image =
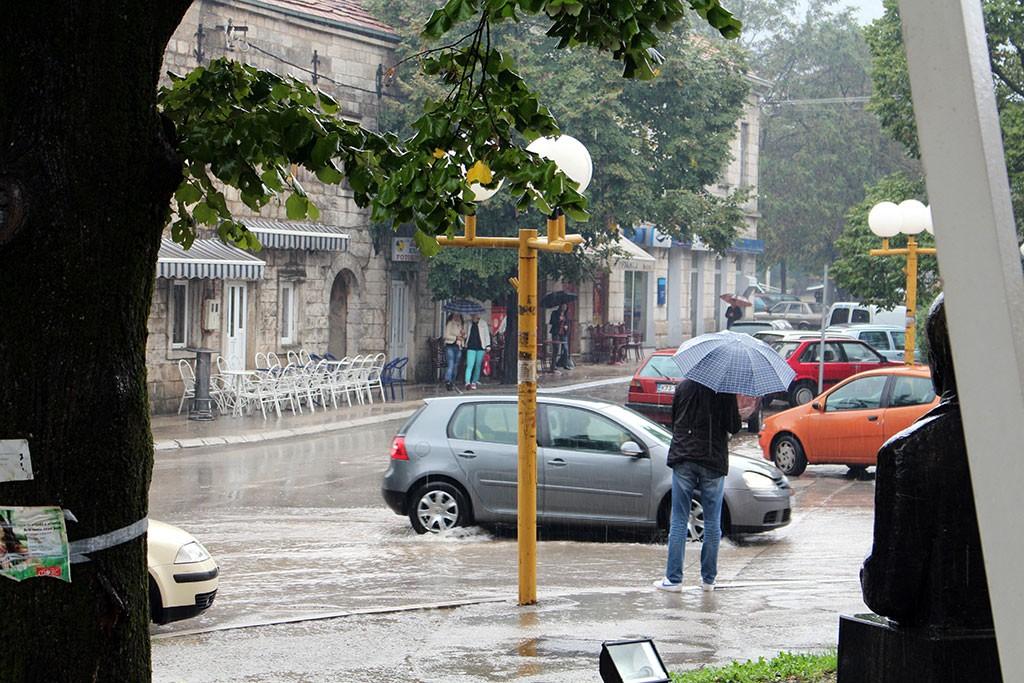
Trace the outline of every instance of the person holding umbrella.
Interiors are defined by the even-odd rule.
[[[655,583],[658,588],[669,591],[681,591],[683,561],[690,514],[690,502],[695,492],[699,492],[704,514],[704,539],[701,551],[701,578],[704,591],[713,591],[717,572],[717,559],[721,533],[721,511],[725,477],[728,473],[728,438],[742,428],[735,394],[717,392],[693,380],[684,379],[675,390],[672,408],[673,435],[666,463],[673,469],[671,522],[668,540],[668,559],[664,578]]]
[[[465,335],[463,318],[460,312],[451,312],[447,317],[444,332],[444,337],[446,360],[445,385],[450,392],[453,388],[455,376],[461,357],[462,350],[465,344]]]
[[[725,331],[699,336],[684,343],[673,356],[684,378],[675,390],[672,408],[673,435],[666,463],[673,468],[672,507],[668,544],[668,557],[664,577],[653,583],[657,589],[675,592],[681,591],[683,562],[692,495],[699,491],[704,514],[704,539],[701,551],[701,577],[703,591],[713,591],[717,574],[717,561],[721,532],[721,511],[725,477],[728,473],[728,438],[742,428],[735,395],[761,396],[785,390],[796,374],[772,348],[751,336]]]

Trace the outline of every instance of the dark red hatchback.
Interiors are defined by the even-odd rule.
[[[676,349],[663,349],[654,352],[636,372],[629,385],[626,406],[664,425],[671,425],[671,414],[673,397],[677,385],[683,378],[680,368],[672,358]],[[738,401],[741,418],[746,421],[750,432],[755,433],[759,431],[761,419],[761,399],[738,395]]]

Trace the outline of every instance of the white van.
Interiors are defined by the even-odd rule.
[[[906,327],[906,306],[898,306],[890,310],[881,309],[873,305],[866,305],[855,302],[837,302],[830,307],[827,319],[827,326],[872,323],[870,324],[891,325]]]

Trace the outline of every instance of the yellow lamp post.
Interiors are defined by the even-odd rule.
[[[519,605],[529,605],[537,603],[537,537],[536,533],[537,449],[536,410],[537,376],[538,252],[571,253],[575,247],[584,241],[581,235],[566,235],[565,217],[559,213],[547,220],[547,235],[541,237],[536,229],[520,229],[518,237],[481,237],[476,235],[476,215],[465,216],[463,236],[439,237],[438,242],[443,247],[484,248],[516,248],[519,256],[518,277],[515,282],[518,300],[518,438],[517,529],[519,592]],[[585,190],[592,176],[592,162],[586,148],[572,137],[563,135],[555,139],[541,138],[533,142],[527,149],[555,162],[561,171],[578,184],[580,193]],[[496,192],[475,184],[471,186],[478,202],[489,198]]]
[[[918,256],[926,254],[935,255],[937,249],[919,247],[915,236],[925,230],[933,235],[933,229],[930,208],[916,200],[906,200],[897,205],[891,202],[882,202],[871,208],[868,219],[870,229],[876,235],[882,238],[882,248],[869,250],[870,256],[888,256],[893,255],[906,257],[906,291],[905,349],[904,360],[905,364],[910,365],[914,363],[914,355],[916,331],[916,300]],[[889,238],[901,233],[908,235],[906,248],[889,248]]]

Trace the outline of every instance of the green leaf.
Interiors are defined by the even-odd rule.
[[[174,196],[178,201],[189,205],[199,201],[203,195],[202,190],[194,184],[186,180],[179,187]]]
[[[428,234],[417,228],[413,235],[414,241],[421,254],[429,258],[437,254],[441,249],[435,236]]]
[[[286,213],[289,220],[300,220],[306,217],[309,203],[307,198],[296,193],[292,193],[286,201]]]

